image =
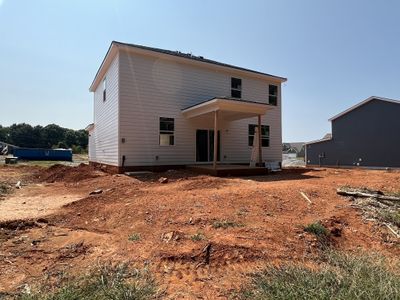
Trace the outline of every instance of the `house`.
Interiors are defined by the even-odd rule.
[[[322,166],[355,166],[385,168],[388,167],[400,167],[400,157],[399,153],[400,141],[400,101],[378,97],[370,97],[335,116],[330,119],[332,126],[332,134],[328,134],[322,139],[306,143],[306,161],[307,165]]]
[[[113,41],[90,87],[94,97],[94,122],[87,127],[89,134],[89,159],[91,163],[105,165],[119,172],[132,170],[163,169],[200,164],[212,164],[214,169],[223,164],[249,164],[256,127],[261,129],[259,153],[261,158],[259,163],[268,162],[280,163],[282,159],[281,108],[281,84],[287,80],[281,77],[222,63],[185,53]]]
[[[305,152],[305,146],[304,148],[305,143],[303,142],[293,142],[289,143],[283,143],[283,147],[282,149],[283,153],[295,158],[296,157],[300,157],[304,158]]]

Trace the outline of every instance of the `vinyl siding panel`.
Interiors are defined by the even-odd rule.
[[[237,77],[242,79],[242,98],[249,100],[268,103],[268,81],[249,77],[238,76],[234,71],[230,73],[218,71],[212,68],[195,66],[191,64],[183,63],[120,51],[119,57],[120,139],[125,138],[125,143],[120,144],[120,156],[125,155],[126,159],[125,166],[192,164],[196,162],[196,129],[213,129],[213,121],[195,120],[188,120],[183,117],[181,110],[187,107],[217,96],[230,96],[231,77]],[[257,124],[257,118],[252,118],[230,122],[220,121],[221,135],[221,161],[226,162],[249,162],[252,148],[248,146],[248,124]],[[270,147],[263,149],[263,158],[268,161],[281,161],[281,109],[279,100],[279,105],[273,108],[262,118],[263,124],[270,125]],[[169,117],[175,119],[175,146],[159,146],[159,117]]]
[[[89,141],[89,160],[95,162],[117,166],[119,165],[118,142],[118,116],[119,104],[118,100],[119,90],[119,57],[116,56],[110,66],[106,73],[106,101],[103,101],[103,82],[98,86],[94,93],[94,129],[91,131]]]

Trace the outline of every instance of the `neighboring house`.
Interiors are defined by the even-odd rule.
[[[119,171],[128,170],[153,169],[160,166],[165,168],[185,165],[215,163],[214,156],[221,163],[250,163],[255,128],[258,124],[259,115],[262,127],[262,161],[267,162],[282,162],[281,111],[281,85],[287,79],[222,63],[189,54],[118,42],[113,41],[89,89],[94,95],[94,123],[88,126],[89,136],[89,162],[115,167]],[[214,136],[215,127],[219,133]],[[214,150],[214,144],[219,145]]]
[[[399,153],[400,141],[400,101],[378,97],[370,97],[339,114],[330,119],[332,123],[332,135],[326,135],[323,139],[307,143],[306,146],[306,162],[308,165],[331,166],[353,166],[376,167],[400,167],[400,157]]]
[[[300,157],[304,158],[305,154],[305,143],[303,142],[295,142],[291,143],[283,143],[283,154],[293,154],[293,157]]]

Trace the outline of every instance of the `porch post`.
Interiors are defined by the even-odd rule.
[[[213,164],[213,168],[215,169],[217,168],[217,164],[218,146],[218,110],[215,110],[214,115],[214,145]]]
[[[261,122],[261,115],[258,115],[258,137],[259,141],[258,145],[259,159],[258,164],[259,162],[259,166],[262,166],[262,139]]]

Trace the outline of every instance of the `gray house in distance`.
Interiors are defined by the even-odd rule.
[[[400,168],[400,101],[373,96],[355,105],[330,119],[332,126],[332,135],[327,135],[322,139],[306,143],[306,164],[310,166],[346,166],[375,167],[380,168],[391,167]]]

